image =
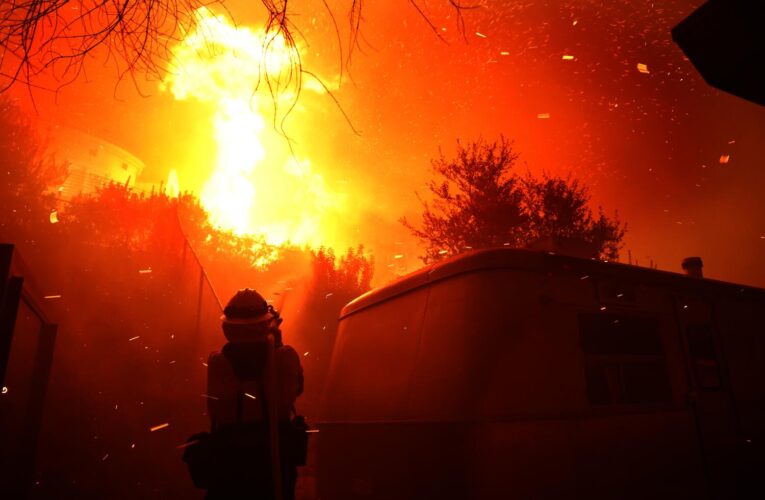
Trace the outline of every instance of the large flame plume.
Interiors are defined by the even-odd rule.
[[[274,108],[288,109],[296,98],[295,72],[298,48],[287,43],[281,33],[234,26],[223,15],[216,15],[206,8],[197,10],[197,24],[172,51],[171,72],[162,83],[162,89],[169,90],[177,100],[194,99],[212,106],[213,112],[212,120],[217,148],[215,166],[199,195],[215,226],[241,234],[262,234],[268,243],[279,245],[286,243],[316,246],[329,243],[326,239],[328,211],[339,208],[340,200],[328,192],[323,177],[314,171],[309,159],[299,159],[289,152],[288,140],[276,132],[273,124]],[[321,86],[303,86],[303,91],[324,92]]]

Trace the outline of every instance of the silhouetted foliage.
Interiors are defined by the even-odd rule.
[[[313,253],[313,280],[312,285],[315,293],[335,294],[352,298],[370,289],[373,273],[374,259],[365,255],[364,248],[361,244],[355,249],[351,248],[338,260],[335,256],[333,249],[321,247]]]
[[[529,174],[522,182],[524,211],[528,214],[527,243],[550,235],[559,237],[581,239],[594,245],[598,250],[601,258],[614,260],[618,258],[626,228],[619,220],[617,213],[610,219],[600,206],[596,216],[589,206],[590,196],[586,187],[573,177],[562,178],[543,174],[540,179],[534,178]]]
[[[176,241],[183,233],[200,256],[211,260],[226,259],[232,267],[263,267],[277,258],[283,249],[270,245],[260,236],[247,235],[241,236],[213,227],[197,196],[182,192],[178,198],[172,198],[160,192],[147,193],[135,192],[121,184],[112,183],[99,188],[95,193],[83,194],[74,198],[61,216],[62,222],[69,230],[88,236],[84,243],[105,249],[118,248],[122,251],[156,252],[168,248],[170,240]]]
[[[311,280],[306,290],[307,294],[298,328],[300,342],[299,346],[304,355],[303,362],[306,378],[306,389],[301,401],[301,411],[311,417],[315,417],[327,373],[336,335],[337,323],[342,308],[353,299],[370,289],[374,266],[374,259],[366,254],[362,245],[354,249],[350,247],[343,256],[338,259],[331,248],[320,248],[313,252]]]
[[[55,186],[60,185],[66,174],[66,166],[43,157],[39,138],[34,132],[27,117],[11,99],[6,96],[0,96],[0,237],[28,240],[40,230],[41,226],[50,224],[50,213],[56,207]]]
[[[519,156],[513,149],[512,142],[501,136],[497,141],[489,143],[480,140],[464,145],[458,142],[456,158],[447,158],[442,154],[431,163],[438,178],[429,182],[428,187],[433,197],[431,202],[423,201],[422,223],[419,228],[403,217],[400,221],[424,243],[426,252],[422,260],[429,262],[468,250],[503,246],[522,247],[542,237],[551,236],[577,238],[595,244],[602,258],[616,259],[625,230],[617,215],[609,219],[600,208],[596,217],[589,206],[590,197],[586,187],[574,179],[555,177],[545,174],[540,179],[529,175],[521,177],[514,170]]]

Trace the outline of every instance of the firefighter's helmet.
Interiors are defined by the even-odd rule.
[[[270,333],[274,335],[277,346],[281,345],[281,333],[279,329],[282,319],[279,315],[258,292],[252,289],[246,288],[237,292],[229,301],[224,309],[224,313],[221,317],[224,336],[231,342],[245,342],[263,340]]]
[[[229,301],[225,307],[221,319],[224,323],[237,324],[252,324],[266,322],[271,319],[273,315],[265,299],[256,291],[252,289],[246,288],[237,292]]]

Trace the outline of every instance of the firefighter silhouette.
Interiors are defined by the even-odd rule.
[[[302,417],[293,418],[295,400],[303,392],[303,374],[299,356],[293,348],[283,344],[279,327],[283,319],[254,289],[244,289],[236,293],[226,305],[222,318],[222,329],[227,342],[219,352],[213,352],[208,359],[208,411],[211,423],[212,458],[208,457],[208,467],[216,469],[210,482],[206,499],[252,498],[283,500],[293,500],[298,466],[303,464],[307,437]]]

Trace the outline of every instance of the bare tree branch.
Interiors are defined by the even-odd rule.
[[[225,9],[225,0],[4,0],[0,5],[0,93],[17,82],[31,84],[34,79],[44,73],[51,74],[59,85],[66,85],[81,75],[86,60],[98,47],[105,47],[109,57],[117,63],[120,79],[142,73],[151,78],[161,78],[165,70],[172,45],[180,41],[185,33],[194,29],[198,21],[197,10],[202,7],[216,6]],[[344,51],[337,20],[327,0],[321,0],[336,31],[340,53],[340,73],[350,66],[354,50],[358,48],[364,8],[364,0],[352,0],[348,13],[350,39]],[[289,0],[260,0],[268,13],[267,32],[283,36],[289,45],[294,46],[294,38],[298,30],[290,21]],[[458,26],[464,35],[463,11],[478,8],[478,5],[464,5],[457,0],[446,0],[457,15]],[[285,82],[272,82],[276,90],[300,81],[300,61],[294,60],[295,66]],[[418,1],[408,0],[440,40],[445,40]]]
[[[97,49],[105,49],[107,61],[113,61],[116,66],[118,83],[129,77],[140,94],[139,74],[149,80],[161,80],[167,71],[173,46],[200,25],[200,8],[214,6],[227,12],[224,0],[5,0],[0,2],[0,94],[19,82],[30,90],[42,87],[40,82],[52,82],[57,90],[86,74],[86,62],[92,58]],[[264,57],[258,69],[258,81],[254,83],[253,93],[264,85],[273,98],[273,127],[289,140],[284,129],[285,119],[296,106],[301,92],[303,73],[317,79],[349,123],[350,119],[335,96],[318,76],[304,70],[295,39],[301,32],[290,20],[292,3],[287,0],[260,0],[268,14],[263,52]],[[340,29],[328,0],[321,0],[335,29],[340,56],[340,82],[344,71],[349,71],[354,51],[360,47],[364,0],[352,0],[348,13],[350,39],[344,51]],[[274,43],[283,38],[289,58],[286,70],[270,75],[265,65],[269,54],[280,49]],[[458,27],[465,37],[462,11],[478,7],[463,5],[457,0],[446,0],[457,14]],[[408,0],[440,40],[446,41],[417,1]],[[279,97],[288,93],[292,98],[285,104]]]

